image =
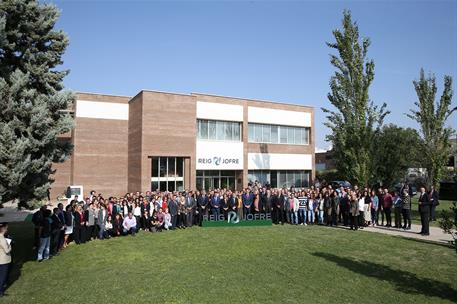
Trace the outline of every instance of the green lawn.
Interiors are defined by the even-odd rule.
[[[71,246],[59,256],[43,263],[32,261],[30,244],[32,229],[30,223],[21,223],[10,226],[16,240],[15,258],[21,268],[12,272],[13,283],[7,291],[9,295],[0,301],[5,303],[231,303],[457,303],[457,256],[454,250],[445,246],[362,231],[358,232],[324,227],[282,226],[260,227],[206,228],[197,227],[180,231],[157,233],[141,233],[136,237],[126,237]]]

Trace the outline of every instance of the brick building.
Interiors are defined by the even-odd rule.
[[[52,199],[64,192],[68,185],[83,185],[85,193],[93,189],[108,195],[122,195],[130,191],[162,190],[205,189],[221,187],[236,189],[244,187],[251,181],[269,182],[274,187],[290,186],[305,187],[314,179],[315,172],[314,165],[314,108],[305,106],[194,93],[187,95],[143,90],[133,97],[86,93],[78,93],[74,107],[75,127],[71,133],[62,136],[62,140],[70,140],[74,145],[74,151],[70,159],[64,163],[54,165],[56,171],[51,191]]]

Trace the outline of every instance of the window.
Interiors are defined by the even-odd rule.
[[[302,130],[302,143],[306,145],[308,145],[309,144],[310,130],[309,128],[306,128]]]
[[[220,121],[217,121],[216,124],[216,139],[219,140],[224,140],[224,123]]]
[[[151,190],[154,191],[158,190],[163,191],[172,191],[179,190],[184,188],[184,164],[185,158],[181,157],[152,157],[151,164]]]
[[[255,138],[254,133],[255,129],[254,126],[249,125],[248,132],[248,141],[251,142],[255,142]]]
[[[278,144],[276,143],[286,144],[305,145],[309,145],[309,136],[310,128],[298,127],[284,126],[264,124],[249,123],[248,128],[248,141],[256,143],[271,143]]]
[[[294,128],[295,130],[295,144],[303,144],[302,139],[301,141],[302,136],[301,131],[302,133],[302,129],[300,128]]]
[[[197,170],[196,175],[196,179],[197,189],[200,190],[204,189],[206,190],[218,188],[224,188],[233,190],[236,189],[236,180],[235,182],[236,171],[226,170],[218,171],[220,170]]]
[[[209,121],[208,124],[209,134],[208,139],[215,140],[216,138],[216,121]],[[203,138],[201,139],[205,139],[207,138]]]
[[[251,182],[258,181],[263,185],[270,183],[271,187],[278,188],[276,187],[283,188],[291,188],[289,187],[302,188],[309,187],[309,183],[310,171],[301,171],[287,170],[279,171],[273,170],[269,171],[257,170],[248,170],[248,181]]]
[[[263,125],[262,130],[263,128],[262,141],[263,142],[267,143],[271,142],[271,126],[269,125]]]
[[[287,127],[281,127],[280,130],[280,143],[285,143],[283,144],[287,143]]]
[[[197,131],[198,139],[209,140],[232,141],[241,141],[241,122],[212,121],[214,120],[202,120],[198,119],[197,122]]]
[[[271,143],[275,143],[274,144],[278,143],[278,126],[276,126],[272,125],[271,128]]]
[[[255,141],[258,142],[262,142],[262,135],[263,133],[262,129],[262,125],[258,124],[256,124],[255,127]]]
[[[241,140],[241,123],[232,123],[233,125],[233,139],[237,139]]]
[[[199,120],[198,123],[199,123],[198,128],[199,126],[198,138],[208,138],[208,121],[204,120]]]
[[[292,127],[288,127],[288,138],[287,142],[290,144],[294,144],[294,128]]]

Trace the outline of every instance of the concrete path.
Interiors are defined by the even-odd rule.
[[[412,224],[411,230],[406,230],[393,228],[389,228],[382,226],[368,227],[364,227],[363,231],[377,232],[380,233],[408,238],[418,239],[426,241],[436,242],[448,244],[452,240],[452,236],[443,232],[439,227],[430,227],[430,236],[423,236],[419,234],[421,227],[420,225]]]
[[[39,209],[33,210],[18,210],[17,208],[17,204],[9,202],[4,204],[3,203],[3,208],[0,209],[0,222],[13,222],[24,221],[29,214],[33,214],[34,212],[38,210]]]

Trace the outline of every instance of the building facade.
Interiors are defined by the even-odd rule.
[[[243,189],[251,180],[270,184],[274,187],[307,187],[315,177],[314,162],[314,108],[305,106],[194,93],[187,95],[143,90],[133,97],[117,96],[87,93],[78,93],[74,107],[75,127],[70,134],[63,135],[61,140],[70,140],[74,145],[74,151],[70,159],[64,163],[55,165],[56,171],[51,191],[53,197],[63,193],[68,185],[82,185],[86,193],[93,189],[108,195],[122,195],[127,192],[153,190],[175,190],[220,188]]]

